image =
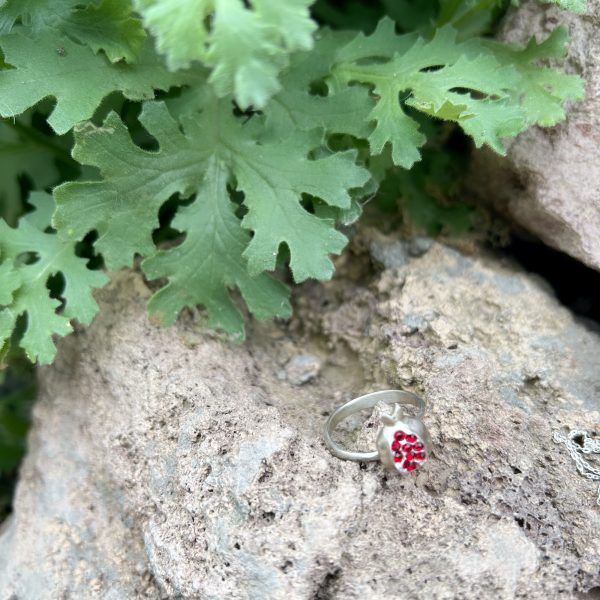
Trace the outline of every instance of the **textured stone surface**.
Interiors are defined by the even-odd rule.
[[[302,385],[316,378],[321,370],[322,364],[321,359],[317,356],[309,354],[299,354],[290,359],[283,372],[283,378],[285,378],[291,383],[295,385]]]
[[[551,429],[567,425],[593,429],[599,422],[598,404],[600,339],[559,306],[541,282],[493,258],[471,258],[436,244],[427,253],[374,276],[365,251],[347,252],[333,283],[305,286],[296,293],[297,315],[290,323],[253,325],[247,345],[237,346],[200,332],[186,316],[172,329],[159,329],[148,322],[143,305],[148,293],[137,275],[121,274],[100,295],[102,313],[89,329],[61,342],[57,363],[41,372],[42,392],[16,498],[16,510],[0,537],[0,598],[25,600],[68,599],[383,599],[577,598],[577,594],[600,584],[600,514],[594,504],[595,491],[551,441]],[[431,402],[427,419],[435,449],[424,470],[406,478],[384,472],[378,463],[360,464],[336,460],[326,450],[319,435],[325,415],[342,400],[373,389],[397,386],[420,392]],[[308,354],[321,360],[318,376],[298,387],[280,375],[294,357]],[[341,434],[351,443],[373,439],[377,423],[350,418]],[[373,240],[358,237],[355,248],[369,248]]]
[[[579,259],[594,268],[600,269],[600,140],[600,1],[590,0],[586,15],[575,15],[551,6],[528,0],[505,23],[501,37],[513,41],[524,42],[533,35],[541,39],[559,24],[567,25],[572,39],[569,52],[568,70],[580,74],[586,80],[586,99],[569,108],[567,121],[551,128],[534,128],[524,133],[511,143],[506,160],[488,151],[477,151],[473,165],[470,185],[479,197],[493,201],[496,206],[546,243]]]

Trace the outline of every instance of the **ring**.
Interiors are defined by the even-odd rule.
[[[399,390],[384,390],[367,394],[353,399],[336,409],[329,417],[325,425],[323,433],[326,445],[333,455],[343,460],[362,461],[374,461],[379,459],[384,466],[401,474],[405,474],[421,467],[426,461],[430,451],[431,443],[429,433],[421,420],[426,410],[426,401],[413,393]],[[332,433],[340,422],[359,411],[373,407],[380,402],[394,405],[392,412],[381,416],[381,426],[378,432],[376,443],[377,450],[369,452],[359,452],[345,449],[332,439]],[[405,412],[404,406],[416,407],[416,415],[412,416]]]

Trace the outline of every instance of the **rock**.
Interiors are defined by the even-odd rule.
[[[291,359],[286,366],[285,371],[286,378],[292,385],[301,385],[315,379],[321,370],[322,362],[320,358],[311,354],[300,354]]]
[[[372,258],[376,264],[386,269],[398,269],[404,266],[407,262],[409,257],[405,242],[398,237],[390,237],[378,232],[374,229],[368,230],[369,238],[369,250]]]
[[[408,250],[410,255],[414,257],[422,256],[424,254],[433,246],[434,240],[431,238],[424,236],[416,236],[410,240],[408,244]]]
[[[598,404],[600,339],[560,306],[542,282],[493,257],[471,258],[436,243],[424,256],[408,260],[399,283],[380,293],[379,280],[390,272],[351,280],[347,274],[364,256],[346,258],[332,283],[305,285],[296,292],[297,316],[289,323],[253,324],[246,345],[232,345],[198,329],[186,316],[168,330],[152,325],[144,312],[148,293],[137,274],[121,273],[98,296],[103,310],[90,328],[61,341],[57,363],[40,371],[41,394],[15,500],[15,511],[0,537],[0,587],[2,599],[39,600],[62,598],[111,599],[382,599],[572,598],[600,584],[600,519],[592,483],[579,476],[567,455],[552,440],[552,429],[566,427],[596,428],[600,419]],[[325,417],[335,406],[354,395],[388,387],[406,387],[429,399],[427,422],[435,447],[424,470],[403,479],[378,465],[338,461],[327,452],[320,434]],[[319,376],[307,387],[280,380],[282,357],[303,355],[309,348],[329,349]],[[368,440],[362,420],[349,419],[340,435]]]
[[[533,34],[540,40],[559,24],[565,24],[569,28],[571,39],[567,69],[580,75],[586,80],[586,99],[570,106],[566,122],[550,128],[534,128],[522,134],[510,144],[506,158],[494,154],[490,151],[477,151],[472,165],[469,187],[481,200],[492,202],[499,209],[549,245],[565,252],[596,269],[600,269],[600,140],[600,2],[590,0],[586,15],[578,15],[530,0],[521,3],[521,7],[508,18],[500,36],[511,42],[525,43]]]

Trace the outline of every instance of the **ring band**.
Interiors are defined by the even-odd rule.
[[[340,459],[365,462],[379,460],[386,466],[403,474],[421,466],[429,455],[430,438],[426,428],[421,420],[427,408],[425,400],[410,392],[399,390],[383,390],[358,397],[337,408],[329,417],[325,425],[323,433],[326,445],[333,455]],[[345,449],[332,439],[332,433],[341,421],[362,410],[372,408],[379,402],[394,405],[393,413],[381,416],[382,425],[377,436],[377,450],[369,452],[360,452]],[[410,406],[416,408],[416,416],[410,416],[403,410],[402,406]]]

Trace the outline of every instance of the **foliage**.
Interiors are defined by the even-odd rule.
[[[2,168],[0,172],[0,214],[11,225],[15,225],[17,219],[22,210],[21,193],[22,181],[27,178],[36,189],[45,189],[59,182],[59,172],[55,162],[60,159],[69,161],[68,151],[31,126],[31,114],[26,113],[13,120],[0,121],[0,151],[2,163]]]
[[[585,12],[587,5],[587,0],[541,0],[547,4],[556,4],[559,8],[579,13]]]
[[[55,347],[52,338],[53,334],[65,335],[72,330],[70,320],[76,318],[83,324],[90,323],[98,308],[92,296],[92,289],[103,286],[107,279],[104,273],[87,269],[86,260],[75,255],[75,242],[63,240],[54,233],[48,232],[53,205],[51,196],[44,192],[33,192],[28,200],[36,209],[20,218],[17,228],[12,228],[0,220],[0,274],[3,284],[0,294],[0,340],[8,339],[17,324],[17,318],[21,315],[27,315],[26,325],[20,341],[21,346],[32,361],[50,362],[55,354]],[[59,298],[51,297],[47,284],[48,279],[60,273],[65,281]],[[61,313],[56,311],[61,306]]]
[[[353,3],[348,11],[329,1],[287,0],[0,0],[0,116],[0,149],[5,167],[0,178],[0,265],[0,346],[7,348],[9,340],[23,348],[31,360],[48,363],[56,354],[52,336],[68,334],[73,319],[89,324],[97,309],[91,293],[107,281],[101,266],[111,270],[133,265],[137,256],[147,278],[158,282],[148,308],[165,324],[173,323],[184,306],[204,305],[209,325],[242,339],[244,318],[241,300],[255,317],[290,316],[289,289],[283,282],[287,266],[295,282],[332,277],[332,255],[339,254],[348,240],[337,226],[358,219],[362,200],[381,189],[381,195],[401,196],[401,205],[413,224],[430,232],[468,227],[469,209],[439,204],[452,185],[447,158],[435,152],[431,131],[456,127],[480,146],[504,153],[506,140],[532,125],[550,126],[564,118],[564,102],[582,97],[582,81],[551,66],[567,52],[567,33],[559,27],[545,40],[520,48],[484,37],[506,6],[504,0],[412,0]]]
[[[279,90],[278,75],[288,63],[290,53],[299,50],[310,50],[313,45],[313,33],[317,26],[310,17],[308,8],[313,0],[254,0],[250,7],[237,0],[136,0],[136,5],[149,29],[156,35],[158,49],[166,54],[168,66],[172,69],[187,67],[195,60],[201,60],[211,68],[210,82],[219,97],[233,96],[241,108],[263,108],[270,97]],[[190,14],[198,17],[190,19]]]
[[[135,65],[123,63],[112,64],[105,54],[96,54],[92,48],[75,42],[54,30],[45,30],[35,35],[21,27],[17,27],[0,39],[5,61],[15,68],[2,71],[0,79],[0,116],[9,118],[20,114],[45,98],[52,97],[56,99],[56,106],[47,121],[57,134],[67,133],[79,122],[90,119],[104,98],[113,92],[122,92],[125,97],[134,100],[153,98],[156,89],[164,89],[189,81],[185,73],[168,73],[148,41]]]
[[[30,423],[31,408],[36,394],[36,385],[33,364],[25,358],[21,352],[14,349],[6,359],[7,368],[0,370],[0,520],[4,518],[10,509],[15,482],[17,469],[25,452],[26,446],[25,440]]]

